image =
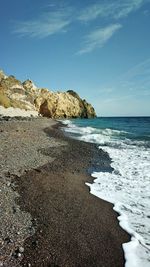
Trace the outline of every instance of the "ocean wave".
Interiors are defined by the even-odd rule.
[[[61,122],[65,125],[67,125],[67,128],[65,128],[66,133],[67,132],[79,134],[86,134],[84,135],[91,134],[98,134],[106,136],[113,136],[124,135],[128,133],[124,131],[121,131],[114,129],[107,128],[103,129],[99,129],[87,126],[88,127],[81,127],[74,124],[73,123],[73,122],[69,120],[65,120]]]
[[[150,260],[150,214],[150,182],[149,162],[150,156],[150,141],[143,138],[139,137],[134,133],[108,128],[95,128],[90,126],[82,127],[76,125],[71,121],[69,121],[64,128],[66,132],[70,133],[72,137],[86,142],[90,142],[98,144],[100,148],[108,153],[112,161],[111,165],[113,169],[112,173],[105,172],[93,173],[92,177],[96,178],[93,184],[87,184],[90,188],[91,193],[98,197],[114,204],[114,209],[120,214],[118,218],[120,226],[131,235],[131,242],[122,245],[125,255],[126,262],[125,267],[148,267]]]
[[[64,128],[66,133],[67,132],[71,134],[76,136],[72,136],[86,142],[96,143],[100,145],[109,146],[119,148],[125,148],[131,146],[131,150],[134,146],[142,146],[148,148],[150,147],[150,141],[141,140],[137,140],[132,137],[133,138],[129,138],[133,135],[130,133],[125,131],[107,128],[103,129],[99,129],[87,126],[88,127],[81,127],[76,125],[72,123],[72,121],[67,120],[63,123],[68,126]]]
[[[67,125],[71,124],[71,121],[69,120],[57,120],[59,121],[65,125]]]

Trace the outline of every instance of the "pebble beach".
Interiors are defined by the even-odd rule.
[[[62,267],[66,266],[70,267],[79,266],[104,266],[119,267],[124,266],[124,257],[122,247],[122,243],[128,242],[130,237],[118,226],[117,215],[112,209],[112,205],[91,195],[88,188],[85,184],[87,182],[92,182],[91,169],[111,169],[110,164],[110,159],[107,153],[97,149],[96,145],[75,140],[65,136],[61,130],[61,124],[53,120],[45,118],[1,118],[0,123],[0,213],[0,266],[12,267],[19,266],[58,266]]]

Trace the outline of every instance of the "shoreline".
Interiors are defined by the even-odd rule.
[[[51,139],[55,139],[55,145],[51,147],[41,148],[40,153],[48,158],[54,159],[40,167],[26,171],[22,176],[14,178],[14,182],[17,183],[17,191],[19,194],[17,201],[22,211],[31,215],[35,233],[26,239],[24,246],[24,251],[20,266],[66,266],[70,267],[77,266],[104,266],[119,267],[124,266],[124,258],[123,254],[122,243],[128,242],[130,239],[129,235],[121,229],[118,223],[117,215],[113,210],[113,205],[94,196],[89,193],[89,189],[84,183],[94,181],[90,174],[90,168],[110,169],[110,160],[108,154],[102,151],[97,149],[96,145],[74,140],[63,134],[60,128],[60,123],[55,122],[54,128],[45,127],[44,131],[49,139],[49,144]]]

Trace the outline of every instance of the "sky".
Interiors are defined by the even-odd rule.
[[[55,91],[65,91],[71,89],[75,91],[93,105],[98,116],[150,116],[150,0],[41,0],[0,0],[1,7],[0,26],[0,68],[8,75],[13,75],[20,80],[32,79],[38,87],[45,88]]]

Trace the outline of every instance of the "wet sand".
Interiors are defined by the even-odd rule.
[[[24,174],[19,177],[15,177],[15,184],[17,181],[17,187],[16,189],[20,196],[17,198],[17,202],[20,206],[21,210],[31,215],[35,233],[25,240],[23,258],[19,266],[49,267],[51,266],[68,267],[124,267],[124,257],[122,247],[122,243],[128,242],[130,238],[119,226],[117,219],[117,215],[113,210],[112,205],[90,194],[89,189],[84,182],[93,182],[90,173],[92,169],[111,169],[109,156],[101,150],[97,149],[96,145],[73,140],[63,135],[57,124],[50,128],[44,130],[48,137],[52,138],[61,145],[51,147],[41,148],[39,152],[53,160],[40,167],[29,170]]]

